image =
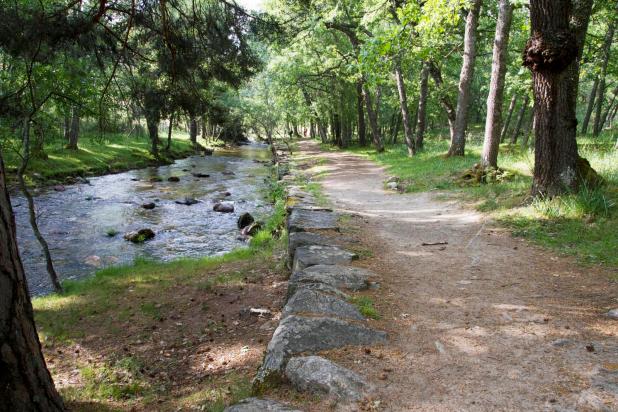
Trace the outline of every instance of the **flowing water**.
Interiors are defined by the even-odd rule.
[[[164,261],[184,257],[200,257],[222,254],[247,243],[239,239],[237,219],[242,212],[249,212],[258,220],[264,220],[272,209],[264,197],[269,171],[264,162],[271,157],[266,145],[253,144],[229,151],[220,151],[209,157],[196,156],[180,160],[171,165],[149,168],[92,178],[89,184],[78,184],[64,187],[64,191],[47,189],[36,195],[35,199],[40,229],[49,244],[56,269],[61,279],[76,279],[90,276],[99,268],[131,262],[136,258],[141,257]],[[28,281],[31,294],[38,295],[52,291],[42,251],[30,228],[25,199],[17,194],[12,200],[16,217],[18,242]],[[155,238],[142,244],[134,244],[123,239],[126,232],[150,227],[156,234]],[[219,213],[212,210],[217,199],[232,202],[235,207],[234,213]],[[200,202],[190,206],[175,203],[189,197]],[[153,202],[157,206],[151,210],[142,209],[142,204]],[[167,182],[170,176],[178,177],[180,182]],[[118,231],[118,235],[109,237],[107,232]],[[211,176],[199,178],[193,174],[207,174]]]

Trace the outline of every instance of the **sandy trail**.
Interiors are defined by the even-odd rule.
[[[387,176],[384,169],[365,159],[341,152],[320,152],[315,142],[301,142],[302,154],[312,158],[322,157],[327,161],[320,167],[329,171],[321,181],[325,192],[337,210],[362,216],[366,224],[360,231],[366,245],[374,254],[362,264],[380,274],[381,288],[377,295],[384,327],[391,330],[392,366],[387,378],[376,381],[383,410],[471,410],[486,411],[509,410],[618,410],[618,322],[603,315],[610,308],[618,306],[618,287],[610,278],[610,271],[579,266],[572,258],[564,258],[515,238],[480,214],[463,208],[453,201],[444,202],[427,193],[401,195],[385,191],[383,186]],[[422,246],[437,242],[449,242],[444,245]]]

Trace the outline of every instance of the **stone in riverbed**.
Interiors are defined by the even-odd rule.
[[[176,176],[172,176],[167,179],[169,183],[170,182],[179,182],[180,180],[180,178]]]
[[[245,227],[241,230],[241,235],[246,237],[251,236],[255,236],[262,228],[262,223],[258,222],[255,222]]]
[[[295,388],[302,392],[307,392],[315,394],[325,394],[340,401],[357,401],[362,399],[366,396],[370,388],[366,381],[356,373],[319,356],[309,356],[305,357],[298,357],[290,359],[286,367],[285,374]]]
[[[154,209],[156,206],[156,204],[152,202],[150,202],[148,203],[142,204],[141,206],[143,209],[150,210]]]
[[[247,398],[234,405],[229,406],[223,410],[226,412],[301,412],[300,410],[294,409],[272,400],[255,398]]]
[[[197,199],[189,197],[185,197],[183,200],[179,201],[175,201],[176,204],[184,205],[189,206],[199,203],[199,202]]]
[[[124,235],[124,239],[133,243],[143,243],[154,238],[155,234],[151,229],[145,228],[146,229],[141,229],[137,231],[130,232]]]
[[[351,345],[362,346],[385,343],[387,336],[385,332],[374,330],[363,325],[352,323],[339,319],[327,317],[306,317],[291,315],[282,320],[276,330],[267,348],[267,352],[253,384],[256,391],[262,391],[272,384],[276,384],[282,380],[285,367],[288,359],[295,355],[307,352],[314,353],[324,350],[338,348]]]
[[[306,313],[324,316],[330,316],[340,318],[358,320],[364,320],[364,318],[355,306],[335,296],[323,293],[318,291],[305,288],[300,288],[288,301],[282,312],[282,318],[292,315]]]
[[[209,178],[210,176],[209,174],[201,173],[192,173],[193,176],[197,178]]]
[[[254,222],[254,218],[253,217],[250,213],[246,212],[240,215],[237,221],[237,225],[238,229],[242,229],[250,225]]]
[[[317,230],[338,230],[338,223],[337,225],[338,216],[336,213],[322,210],[314,210],[298,208],[292,208],[292,210],[288,220],[288,232],[303,232]]]
[[[225,213],[233,213],[234,211],[234,204],[229,202],[217,202],[213,207],[214,212]]]
[[[299,271],[311,266],[318,265],[341,265],[350,264],[353,260],[358,259],[358,255],[340,248],[332,246],[303,246],[296,249],[293,264],[293,272]]]
[[[289,279],[288,288],[288,296],[293,295],[298,288],[314,284],[322,284],[337,289],[341,288],[356,291],[365,290],[369,288],[369,279],[375,277],[374,273],[366,269],[348,266],[336,265],[315,265],[293,273]]]

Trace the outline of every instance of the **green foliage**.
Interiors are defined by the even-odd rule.
[[[369,297],[361,295],[361,296],[350,297],[350,302],[356,306],[359,310],[362,315],[368,318],[375,319],[380,319],[380,315],[376,308],[375,308],[373,300]]]

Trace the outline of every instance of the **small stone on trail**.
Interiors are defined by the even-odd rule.
[[[616,309],[612,309],[607,312],[607,316],[613,319],[617,319],[618,321],[618,308],[614,308]]]

